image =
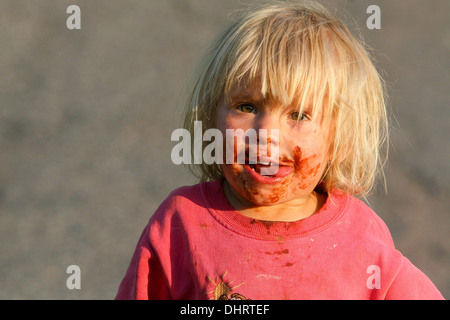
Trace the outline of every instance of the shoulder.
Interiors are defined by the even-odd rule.
[[[173,210],[178,208],[182,208],[193,204],[201,202],[201,191],[204,184],[194,184],[196,185],[183,186],[176,189],[171,192],[168,196],[161,204],[157,211],[161,211],[161,209],[167,210]]]
[[[199,218],[208,211],[209,202],[207,197],[211,190],[219,189],[220,181],[214,181],[212,182],[206,182],[193,185],[180,187],[172,191],[160,205],[150,219],[149,223],[150,227],[153,231],[165,229],[173,229],[175,227],[188,224]]]
[[[373,211],[367,204],[353,196],[347,195],[347,204],[343,218],[348,227],[350,233],[362,240],[378,243],[384,246],[390,247],[394,250],[394,245],[391,234],[388,227],[378,214]]]
[[[162,202],[157,209],[153,215],[151,220],[160,220],[177,212],[181,210],[182,211],[189,208],[203,205],[203,199],[202,201],[201,191],[204,187],[204,182],[199,184],[184,186],[180,187],[172,191]]]

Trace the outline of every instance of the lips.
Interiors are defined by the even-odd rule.
[[[292,167],[288,166],[281,166],[278,164],[265,164],[259,163],[257,164],[250,164],[248,165],[252,170],[261,175],[271,177],[280,178],[284,177],[288,175],[292,172]]]
[[[279,182],[287,176],[292,173],[293,167],[290,165],[281,164],[267,159],[262,159],[255,164],[251,164],[247,162],[244,166],[245,170],[249,176],[258,182],[268,184],[274,184]]]

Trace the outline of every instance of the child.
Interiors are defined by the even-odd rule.
[[[189,101],[185,120],[186,128],[193,132],[195,120],[201,121],[203,131],[216,128],[226,140],[228,130],[252,130],[268,133],[259,135],[257,147],[245,139],[234,138],[218,145],[226,146],[232,143],[233,157],[244,155],[245,161],[216,161],[191,166],[202,183],[174,190],[151,218],[140,239],[130,265],[117,294],[116,299],[437,299],[443,298],[432,282],[395,248],[387,227],[374,212],[354,196],[368,194],[381,167],[380,149],[387,134],[387,124],[382,82],[365,50],[343,25],[318,4],[287,2],[277,2],[245,12],[221,36],[208,52]],[[250,152],[256,152],[256,162],[249,159]],[[263,169],[275,169],[269,174],[262,174]]]

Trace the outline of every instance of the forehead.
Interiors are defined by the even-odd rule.
[[[234,84],[229,91],[227,95],[230,99],[240,98],[244,98],[261,101],[265,100],[266,98],[261,89],[260,81],[249,81],[247,82],[242,82]]]

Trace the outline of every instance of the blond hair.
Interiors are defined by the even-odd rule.
[[[261,84],[261,93],[275,98],[286,106],[296,101],[301,112],[311,100],[313,118],[321,110],[325,116],[331,116],[333,124],[331,140],[329,145],[330,161],[323,178],[323,185],[327,192],[336,189],[352,194],[366,195],[372,188],[378,174],[382,172],[381,147],[387,138],[388,125],[386,112],[383,82],[362,42],[355,39],[346,26],[334,17],[320,4],[308,2],[277,2],[251,8],[241,13],[238,17],[213,44],[198,69],[197,80],[187,103],[184,127],[192,132],[194,120],[202,121],[204,131],[215,126],[216,110],[219,101],[228,95],[233,86],[244,81],[252,82],[259,80]],[[202,181],[214,180],[224,177],[218,164],[204,164],[190,166],[193,173]]]

